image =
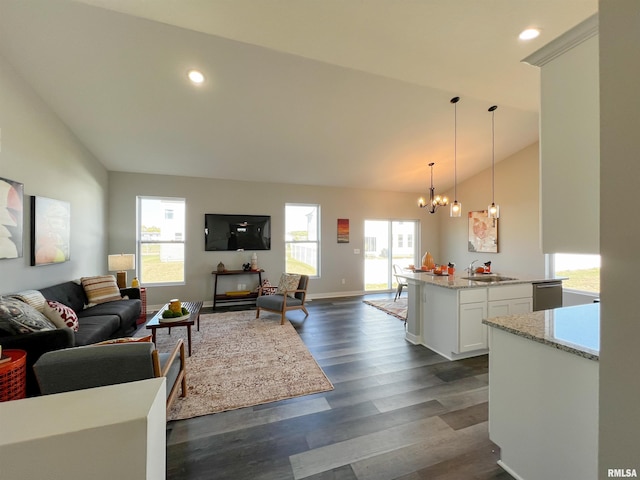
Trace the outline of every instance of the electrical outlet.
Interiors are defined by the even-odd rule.
[[[356,255],[360,254],[360,249],[354,249],[354,254],[356,254]]]
[[[343,285],[346,284],[346,279],[343,278],[341,281],[341,282]]]

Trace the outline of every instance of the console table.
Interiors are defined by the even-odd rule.
[[[214,279],[213,302],[213,309],[215,309],[217,303],[224,302],[224,303],[231,302],[236,302],[250,300],[255,300],[258,296],[257,292],[252,291],[245,295],[229,295],[225,293],[219,294],[217,293],[218,285],[218,280],[220,276],[239,275],[258,275],[258,286],[262,285],[262,274],[265,270],[260,269],[258,270],[251,270],[247,271],[243,270],[227,270],[223,272],[213,271]]]

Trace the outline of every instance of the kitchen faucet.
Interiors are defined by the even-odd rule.
[[[477,259],[472,261],[467,269],[470,276],[471,276],[475,275],[474,264],[480,260]]]

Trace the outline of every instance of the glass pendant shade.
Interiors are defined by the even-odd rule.
[[[495,219],[499,219],[499,206],[495,204],[495,123],[494,119],[495,115],[495,111],[498,107],[494,105],[487,110],[492,114],[492,179],[492,203],[488,207],[488,218]]]
[[[456,200],[454,202],[450,204],[450,217],[461,217],[462,209],[462,204]]]
[[[492,204],[488,206],[488,218],[497,219],[499,218],[499,206],[494,203],[492,203]]]

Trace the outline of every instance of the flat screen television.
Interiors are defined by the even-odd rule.
[[[205,214],[205,251],[264,250],[270,250],[271,234],[271,217],[267,215],[244,215],[222,214]]]

